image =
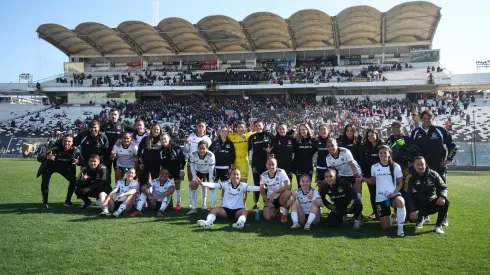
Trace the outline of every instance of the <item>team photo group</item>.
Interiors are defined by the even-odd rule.
[[[298,125],[276,124],[273,133],[266,131],[262,121],[246,122],[238,121],[233,125],[223,126],[210,135],[205,122],[198,122],[193,133],[186,137],[183,148],[158,124],[148,125],[142,120],[137,120],[134,126],[120,121],[119,109],[110,109],[109,121],[102,124],[96,120],[89,122],[88,129],[75,136],[67,133],[37,157],[40,164],[37,176],[41,178],[42,207],[49,208],[49,185],[52,174],[59,173],[69,182],[64,206],[71,207],[73,194],[82,201],[81,208],[86,209],[97,204],[101,209],[99,216],[116,217],[127,215],[134,217],[153,210],[157,217],[164,217],[166,211],[179,211],[186,198],[182,199],[182,188],[188,188],[188,200],[183,215],[204,215],[196,224],[205,227],[212,226],[217,219],[230,220],[232,228],[243,228],[249,215],[272,222],[289,223],[293,229],[311,230],[312,225],[333,227],[352,222],[353,230],[359,230],[364,220],[378,220],[382,230],[397,224],[396,236],[404,237],[404,224],[412,222],[418,230],[430,221],[429,215],[438,214],[434,229],[437,234],[444,234],[443,226],[448,226],[448,210],[449,206],[446,170],[456,154],[457,148],[446,128],[433,125],[433,113],[427,109],[420,113],[420,125],[410,133],[405,133],[405,127],[399,120],[393,120],[389,129],[390,137],[386,140],[381,139],[378,130],[369,127],[362,136],[353,124],[345,123],[342,134],[334,138],[327,124],[321,124],[314,130],[306,122]],[[369,190],[369,206],[362,202],[362,188]],[[197,212],[199,192],[203,212]],[[247,200],[253,200],[253,208],[246,209]],[[363,209],[369,209],[370,216],[362,216]],[[298,183],[293,187],[293,179]]]

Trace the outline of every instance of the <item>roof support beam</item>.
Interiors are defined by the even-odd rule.
[[[104,56],[107,54],[104,50],[93,41],[87,36],[82,34],[79,32],[75,30],[72,31],[81,39],[86,42],[93,47]]]
[[[253,40],[245,27],[244,27],[242,22],[240,22],[240,24],[242,28],[242,30],[246,37],[251,50],[253,51],[251,52],[255,52],[256,48],[256,46]]]
[[[139,55],[140,55],[141,57],[144,52],[129,36],[124,33],[119,31],[120,30],[114,29],[115,32]]]
[[[386,13],[384,13],[382,14],[381,25],[381,42],[383,46],[385,45],[386,33]]]
[[[177,55],[181,52],[181,51],[168,35],[161,30],[157,27],[154,28],[156,29],[158,34],[166,41],[171,48],[173,52]]]
[[[286,19],[286,22],[288,26],[288,30],[292,44],[293,48],[293,50],[296,50],[297,46],[296,39],[294,35],[294,33],[290,23],[288,19]]]
[[[207,35],[205,31],[201,31],[197,26],[197,25],[195,26],[199,33],[202,38],[206,41],[209,46],[213,51],[215,54],[218,50],[218,49],[215,43],[211,41],[211,38]]]
[[[332,28],[334,40],[334,45],[336,49],[339,49],[340,43],[340,37],[338,25],[337,18],[336,16],[332,18]]]

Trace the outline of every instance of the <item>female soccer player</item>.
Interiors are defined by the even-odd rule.
[[[400,166],[396,163],[394,163],[391,157],[391,151],[389,147],[385,145],[381,145],[379,148],[379,162],[371,167],[371,178],[364,180],[369,184],[376,185],[376,214],[380,221],[380,224],[383,229],[387,229],[391,226],[390,215],[390,207],[392,206],[396,209],[398,224],[397,236],[404,237],[404,232],[403,228],[406,215],[405,202],[399,191],[403,188],[403,175]]]
[[[259,186],[250,186],[240,181],[240,171],[236,168],[231,168],[230,181],[224,181],[219,183],[203,182],[199,179],[195,180],[195,184],[215,189],[220,189],[224,191],[223,203],[221,208],[213,208],[207,216],[206,220],[200,220],[196,223],[200,226],[212,226],[217,217],[232,219],[237,222],[232,224],[232,227],[239,229],[243,228],[245,223],[248,212],[244,204],[245,193],[248,192],[261,190]]]
[[[320,191],[320,194],[324,205],[331,210],[324,223],[329,227],[335,227],[341,224],[345,215],[348,214],[353,214],[354,218],[354,222],[353,229],[360,229],[360,224],[362,209],[362,202],[356,195],[355,191],[350,182],[340,177],[337,177],[337,171],[332,167],[328,167],[325,173],[325,183]],[[328,194],[329,200],[325,199]]]
[[[365,141],[362,147],[361,160],[360,159],[361,169],[363,172],[363,178],[371,178],[371,173],[370,173],[372,165],[373,165],[379,162],[379,158],[378,154],[379,146],[383,144],[383,141],[379,138],[379,134],[376,130],[371,128],[372,129],[367,129],[365,136]],[[370,195],[370,200],[372,208],[372,214],[368,217],[371,219],[376,219],[375,211],[376,213],[375,197],[376,199],[376,185],[372,184],[368,184],[368,187]]]
[[[242,121],[238,121],[235,126],[236,132],[232,133],[228,136],[229,140],[234,144],[236,158],[233,167],[237,168],[240,170],[242,178],[241,181],[247,183],[248,177],[249,168],[248,155],[249,149],[248,147],[249,139],[253,132],[246,132],[246,124]]]
[[[276,128],[277,133],[272,142],[272,150],[268,150],[273,153],[277,161],[277,166],[284,170],[288,177],[291,182],[292,180],[294,147],[296,146],[296,139],[290,135],[287,134],[288,130],[286,124],[280,122]]]
[[[155,179],[158,178],[159,173],[160,169],[160,152],[161,146],[160,137],[163,133],[160,124],[153,124],[150,129],[150,134],[142,139],[138,147],[139,168],[140,168],[139,182],[142,184],[145,184],[149,182],[149,178]]]
[[[169,178],[173,180],[176,188],[176,204],[175,209],[180,211],[181,195],[181,180],[180,173],[184,168],[186,163],[185,158],[183,151],[180,146],[172,142],[171,137],[167,134],[163,134],[160,138],[160,140],[162,147],[160,152],[161,164],[162,169],[167,169],[169,172]]]
[[[216,160],[215,173],[215,178],[211,180],[213,180],[216,182],[223,182],[229,180],[229,173],[230,169],[235,161],[235,151],[233,143],[228,139],[229,132],[229,128],[227,126],[223,126],[220,131],[220,133],[216,140],[213,142],[209,148],[209,151],[215,155]],[[210,196],[211,204],[211,208],[216,207],[216,192],[211,192]]]
[[[347,124],[344,128],[343,135],[338,137],[337,141],[340,147],[344,147],[350,151],[354,159],[355,160],[359,163],[360,162],[360,158],[362,143],[361,137],[359,137],[358,132],[356,128],[353,124]]]
[[[211,181],[214,179],[215,163],[215,155],[211,152],[208,151],[208,144],[206,140],[201,140],[198,144],[198,151],[191,154],[189,158],[189,162],[191,170],[191,174],[194,181],[199,179],[205,181]],[[191,210],[187,214],[192,214],[197,213],[196,209],[197,197],[197,191],[190,188],[191,192],[190,196]],[[204,194],[202,202],[202,209],[206,211],[206,196]],[[205,194],[206,192],[206,187],[201,186],[201,192]],[[216,192],[214,190],[210,192]]]
[[[294,159],[293,166],[296,177],[298,184],[298,189],[300,186],[300,177],[305,174],[310,176],[312,179],[313,171],[313,157],[317,150],[315,142],[312,138],[311,131],[309,127],[306,123],[303,123],[298,126],[298,129],[296,135],[296,144],[294,152]]]
[[[362,198],[361,193],[362,172],[357,162],[353,157],[351,152],[347,149],[342,147],[338,147],[336,140],[330,137],[327,141],[327,150],[329,151],[329,155],[327,156],[326,161],[328,167],[334,167],[338,172],[339,177],[346,180],[351,183],[354,187],[360,200]]]
[[[115,174],[115,178],[116,182],[123,178],[124,174],[128,169],[136,167],[138,148],[136,144],[131,142],[131,134],[126,132],[122,136],[122,140],[120,145],[115,144],[112,150],[111,155],[111,160],[117,159],[116,164]]]
[[[206,122],[199,122],[196,126],[195,132],[186,137],[184,147],[184,152],[189,160],[192,154],[198,151],[198,146],[199,142],[204,141],[206,142],[208,147],[212,144],[210,137],[206,135]],[[187,166],[187,174],[189,185],[193,179],[190,165],[190,161]],[[206,200],[206,192],[201,192],[201,199],[204,203]],[[192,191],[189,186],[189,201],[191,201],[191,197]],[[205,188],[202,190],[206,190]]]
[[[324,174],[326,170],[327,166],[326,162],[326,158],[329,153],[328,152],[326,142],[331,136],[328,125],[326,124],[320,124],[318,128],[319,132],[319,135],[315,141],[315,147],[317,148],[316,175],[316,181],[319,185],[324,184],[323,179],[324,181]]]
[[[136,145],[140,145],[139,144],[144,137],[148,136],[147,130],[145,127],[144,121],[141,119],[137,119],[135,125],[136,130],[132,135],[132,142],[136,144]]]
[[[320,194],[313,188],[311,186],[311,179],[308,175],[304,175],[300,177],[300,188],[293,192],[289,201],[287,205],[291,207],[291,217],[293,224],[291,228],[295,229],[301,227],[301,225],[304,225],[304,230],[309,231],[311,224],[318,224],[320,220],[321,214],[321,208],[323,205]]]
[[[133,168],[129,168],[126,173],[126,179],[121,179],[117,181],[114,189],[108,194],[102,192],[100,196],[102,203],[101,205],[102,211],[98,216],[110,216],[112,212],[114,217],[120,216],[123,212],[131,210],[133,206],[134,202],[134,195],[137,191],[139,184],[135,179],[136,174],[136,170]],[[123,141],[124,143],[124,136]]]
[[[149,202],[147,207],[152,210],[158,210],[157,216],[162,218],[164,211],[171,209],[172,205],[172,195],[175,190],[175,185],[173,181],[169,179],[169,171],[166,169],[162,169],[159,173],[159,177],[154,179],[150,182],[141,186],[141,194],[138,199],[136,209],[130,216],[137,216],[142,214],[141,210],[148,198]]]
[[[261,176],[260,193],[264,200],[265,204],[263,211],[263,215],[264,219],[269,220],[273,219],[276,215],[280,207],[283,207],[281,222],[287,222],[287,217],[288,209],[287,202],[291,196],[291,183],[284,170],[277,168],[277,160],[272,157],[267,160],[267,167],[268,171],[264,172]]]

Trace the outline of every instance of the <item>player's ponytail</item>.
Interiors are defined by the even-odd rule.
[[[396,177],[394,171],[394,162],[392,158],[392,153],[391,149],[387,146],[386,145],[382,145],[378,147],[378,152],[383,149],[388,151],[387,152],[389,153],[388,160],[389,169],[392,176],[393,183],[396,187]]]

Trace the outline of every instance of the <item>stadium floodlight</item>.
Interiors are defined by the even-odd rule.
[[[485,60],[487,61],[476,61],[476,66],[477,70],[483,70],[490,69],[490,60]]]
[[[25,80],[30,83],[33,81],[33,74],[27,73],[22,73],[20,74],[19,75],[19,83],[23,80]]]

